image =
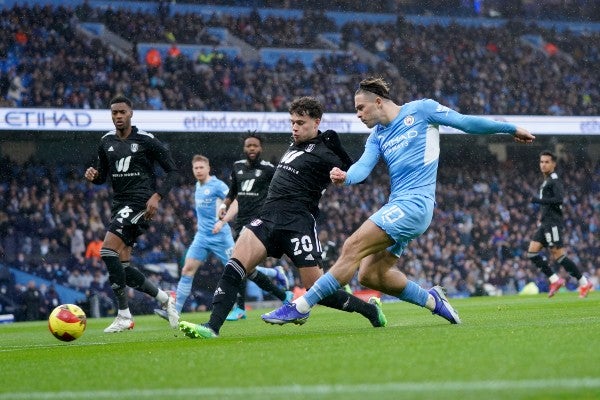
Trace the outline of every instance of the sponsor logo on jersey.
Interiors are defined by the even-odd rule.
[[[451,110],[447,107],[442,105],[438,105],[436,109],[436,112],[446,112],[446,113],[450,111]]]
[[[314,150],[315,146],[315,144],[310,144],[306,146],[305,151],[308,152],[312,152]]]
[[[410,115],[406,117],[405,116],[404,123],[407,126],[411,126],[415,121],[414,116]]]
[[[134,153],[138,151],[139,147],[140,146],[136,143],[131,144],[131,148],[130,146],[132,152]]]
[[[246,192],[251,191],[255,182],[255,179],[248,179],[250,180],[246,180],[241,183],[241,191]]]
[[[127,156],[116,161],[116,170],[119,172],[127,172],[129,168],[131,159],[131,156]]]

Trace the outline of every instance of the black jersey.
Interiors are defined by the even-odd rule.
[[[113,191],[113,199],[116,204],[125,201],[145,203],[156,191],[164,199],[175,182],[175,177],[177,169],[169,150],[156,138],[151,134],[137,128],[133,126],[130,135],[124,139],[120,139],[114,130],[107,133],[102,137],[98,149],[98,177],[92,182],[98,184],[103,183],[110,175]],[[156,177],[154,167],[156,161],[168,175],[161,188],[156,189]]]
[[[297,145],[291,144],[278,163],[274,176],[269,187],[267,198],[260,212],[261,219],[287,225],[292,229],[296,218],[317,217],[319,211],[318,206],[322,195],[330,182],[329,172],[334,166],[347,170],[351,161],[341,146],[339,148],[326,144],[327,137],[319,132],[317,137]],[[335,132],[329,131],[337,137]]]
[[[555,224],[562,223],[563,213],[562,214],[563,192],[563,187],[561,182],[558,177],[557,173],[553,172],[546,178],[540,187],[539,196],[534,198],[531,202],[541,204],[541,223],[544,224],[548,223]]]
[[[242,227],[258,216],[259,211],[266,198],[269,185],[273,177],[276,168],[269,162],[262,160],[258,160],[251,162],[246,159],[242,159],[235,162],[232,169],[230,188],[227,197],[232,201],[237,198],[238,202],[238,213],[236,218],[234,228],[238,233]]]

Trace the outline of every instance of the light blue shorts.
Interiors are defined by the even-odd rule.
[[[209,252],[211,252],[225,265],[231,256],[233,250],[234,242],[232,235],[228,232],[219,233],[215,235],[213,234],[201,234],[197,232],[192,243],[188,249],[186,254],[186,258],[192,258],[204,262],[207,258]]]
[[[391,253],[399,257],[411,240],[425,232],[431,222],[435,203],[433,199],[425,196],[414,195],[404,197],[400,197],[393,200],[386,204],[369,218],[374,223],[388,234],[396,243],[387,249]]]

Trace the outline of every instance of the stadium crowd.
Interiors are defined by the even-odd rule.
[[[411,278],[425,287],[443,284],[451,296],[469,296],[519,292],[528,282],[535,282],[542,291],[547,291],[546,278],[530,263],[525,254],[536,224],[537,211],[530,201],[539,184],[539,171],[525,160],[500,163],[493,158],[479,155],[460,161],[442,157],[437,195],[438,206],[431,226],[425,234],[413,242],[398,263]],[[106,186],[95,187],[82,181],[83,166],[51,166],[33,163],[17,164],[4,159],[1,166],[0,193],[0,245],[2,263],[60,284],[86,292],[96,303],[98,315],[107,315],[114,311],[105,269],[99,258],[100,237],[110,216],[110,195]],[[572,258],[598,287],[600,252],[596,243],[600,234],[600,164],[591,165],[590,161],[568,159],[561,162],[560,171],[566,186],[565,226],[568,238],[567,249]],[[190,243],[195,227],[192,199],[193,186],[182,182],[170,195],[148,232],[139,239],[132,262],[142,267],[146,264],[180,263],[185,249]],[[388,176],[382,169],[363,185],[330,189],[324,196],[321,216],[318,222],[327,251],[326,264],[336,260],[336,250],[350,233],[375,209],[385,201]],[[15,285],[8,272],[0,272],[0,308],[21,310],[19,318],[44,317],[55,294],[52,287],[39,288]],[[185,310],[210,308],[211,294],[223,268],[216,259],[211,258],[195,279],[193,296]],[[178,279],[168,273],[145,270],[163,288],[172,290]],[[140,295],[134,303],[136,313],[149,313],[154,306],[153,300]],[[30,291],[39,290],[40,312],[24,313],[36,299]],[[294,269],[281,259],[295,285]],[[518,175],[501,173],[510,170],[528,171]],[[221,177],[230,176],[227,168],[223,164]],[[352,289],[362,288],[353,280]],[[568,288],[574,289],[577,282],[570,282]]]
[[[4,106],[33,107],[104,108],[111,94],[121,92],[133,99],[140,109],[268,111],[285,111],[286,105],[293,97],[319,92],[329,112],[351,112],[353,108],[352,94],[356,75],[387,70],[386,60],[397,66],[400,75],[391,82],[402,99],[430,97],[468,114],[598,115],[600,104],[598,60],[600,56],[595,45],[600,39],[597,32],[577,33],[545,29],[533,23],[510,21],[502,27],[417,25],[400,16],[395,24],[374,24],[363,21],[351,21],[339,28],[323,14],[306,11],[302,19],[286,20],[281,17],[262,17],[257,13],[236,16],[223,13],[207,17],[196,14],[166,16],[162,14],[124,11],[118,9],[94,9],[87,5],[73,10],[62,7],[16,6],[1,12],[6,31],[13,33],[0,38],[0,51],[7,56],[0,77],[0,93]],[[205,32],[207,27],[225,28],[252,47],[319,47],[316,35],[323,32],[333,32],[342,35],[340,49],[346,49],[350,43],[357,44],[380,58],[381,62],[369,63],[360,60],[357,53],[350,50],[343,56],[333,52],[316,60],[313,68],[282,58],[275,66],[226,55],[218,49],[217,39]],[[125,57],[112,52],[97,39],[88,39],[76,33],[75,25],[83,21],[100,22],[133,44],[144,41],[178,44],[204,44],[215,47],[211,54],[201,54],[195,61],[176,51],[152,66],[142,62],[137,54]],[[537,47],[522,41],[523,36],[533,34],[547,44]]]

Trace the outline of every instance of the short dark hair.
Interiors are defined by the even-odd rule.
[[[244,144],[245,143],[246,139],[253,138],[258,140],[261,146],[262,146],[263,142],[263,138],[255,131],[249,131],[243,136],[242,140]]]
[[[109,105],[110,106],[117,103],[123,103],[127,104],[130,108],[133,108],[132,101],[127,97],[123,95],[117,95],[111,99]]]
[[[297,114],[302,116],[307,115],[311,118],[316,119],[321,119],[324,112],[322,104],[315,97],[306,96],[295,99],[291,104],[289,108],[289,114]]]
[[[549,156],[554,163],[556,160],[556,155],[552,152],[549,150],[544,150],[540,152],[539,156]]]
[[[354,94],[357,95],[363,92],[368,92],[376,95],[385,99],[391,99],[389,89],[389,85],[383,78],[379,77],[370,77],[363,80],[359,83],[359,87]]]

